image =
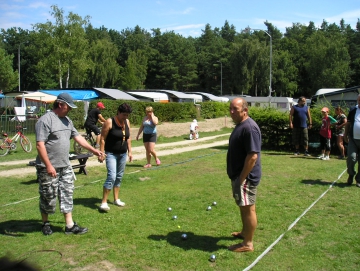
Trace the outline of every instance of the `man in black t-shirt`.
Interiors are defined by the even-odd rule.
[[[99,148],[100,146],[100,142],[101,134],[99,129],[96,125],[98,121],[101,125],[106,121],[104,118],[101,114],[101,110],[105,109],[105,107],[103,103],[102,102],[98,102],[97,105],[97,107],[93,109],[89,112],[86,120],[84,125],[85,129],[89,129],[97,136],[96,141],[96,146],[94,147]]]
[[[248,252],[254,250],[253,242],[253,238],[257,223],[257,218],[255,210],[255,204],[257,191],[257,187],[260,182],[262,172],[260,155],[261,149],[261,132],[255,121],[248,116],[248,103],[242,98],[235,98],[230,105],[230,115],[236,125],[230,136],[227,157],[227,173],[231,181],[233,196],[240,209],[242,224],[242,230],[238,232],[233,232],[231,235],[244,240],[240,243],[230,246],[229,250],[236,252]]]

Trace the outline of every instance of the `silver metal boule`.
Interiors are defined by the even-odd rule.
[[[213,254],[212,254],[209,259],[211,262],[215,262],[216,258],[217,257]]]
[[[217,202],[215,201],[211,204],[214,206],[218,205],[217,204]]]
[[[173,215],[173,220],[177,219],[177,218],[176,214],[174,217]]]
[[[172,208],[170,207],[169,206],[167,210],[169,211],[172,211]]]
[[[211,206],[208,206],[207,209],[208,211],[212,209]]]
[[[187,235],[188,234],[182,234],[181,237],[184,241],[185,240],[188,238]]]

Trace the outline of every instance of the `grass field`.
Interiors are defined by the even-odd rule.
[[[238,242],[230,236],[231,231],[240,229],[239,211],[232,198],[230,184],[226,174],[226,146],[162,157],[162,166],[143,171],[143,161],[137,161],[127,165],[120,194],[121,200],[127,203],[122,209],[110,204],[111,210],[107,213],[99,212],[103,181],[106,175],[105,167],[91,167],[89,175],[77,175],[74,203],[74,219],[82,226],[89,227],[89,233],[81,236],[68,236],[64,234],[64,220],[58,210],[50,218],[55,233],[50,236],[43,236],[40,231],[41,222],[38,207],[38,194],[35,174],[22,178],[11,177],[0,181],[1,196],[0,203],[0,256],[10,255],[15,260],[27,259],[46,270],[243,270],[253,263],[258,257],[262,257],[251,270],[358,270],[360,266],[360,245],[357,231],[360,215],[357,210],[360,188],[346,186],[345,161],[334,159],[327,161],[318,160],[313,157],[293,156],[286,153],[267,151],[262,152],[263,177],[258,190],[257,204],[258,226],[255,235],[253,253],[238,254],[227,250],[228,246]],[[267,253],[262,253],[278,239],[278,243]],[[206,210],[215,200],[217,204],[210,212]],[[215,262],[210,262],[209,257],[213,254],[217,257]],[[187,240],[180,239],[183,232],[189,236]],[[302,218],[292,225],[303,213]],[[335,180],[334,187],[328,189]],[[171,212],[166,209],[172,207]],[[309,208],[317,200],[316,204]]]

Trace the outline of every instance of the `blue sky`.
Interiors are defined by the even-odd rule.
[[[127,28],[133,28],[137,25],[149,31],[153,28],[160,28],[162,32],[173,31],[186,37],[191,36],[196,37],[200,36],[207,23],[213,28],[223,26],[226,20],[235,27],[238,32],[247,27],[255,29],[266,29],[263,22],[267,20],[284,33],[286,28],[295,23],[307,24],[312,20],[318,28],[324,19],[328,22],[338,24],[342,18],[354,29],[357,21],[360,16],[360,0],[327,1],[321,0],[304,0],[300,1],[286,0],[255,0],[251,1],[235,0],[103,0],[99,1],[91,0],[0,0],[0,28],[20,27],[24,29],[31,29],[31,25],[37,23],[44,23],[48,20],[52,20],[50,13],[50,5],[56,5],[63,10],[66,16],[70,11],[83,17],[87,15],[91,17],[91,24],[96,28],[102,26],[120,31]]]

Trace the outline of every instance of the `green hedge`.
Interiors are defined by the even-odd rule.
[[[110,100],[106,99],[102,101],[106,107],[102,112],[103,118],[110,118],[116,114],[118,106],[126,101],[132,108],[133,112],[129,118],[132,126],[140,126],[142,120],[145,115],[145,107],[152,106],[156,115],[161,122],[179,122],[190,121],[195,118],[199,120],[216,118],[220,117],[229,116],[229,103],[209,102],[204,102],[197,105],[190,103],[164,103],[147,102]],[[258,124],[262,132],[263,143],[263,147],[267,149],[282,150],[292,150],[291,136],[292,132],[289,128],[289,112],[282,112],[274,108],[270,108],[249,107],[249,114]],[[334,111],[334,107],[328,103],[318,104],[313,108],[310,109],[313,126],[309,131],[309,142],[319,142],[319,132],[321,124],[321,108],[326,105],[330,110],[330,115],[335,116]],[[69,115],[77,129],[83,129],[84,119],[85,114],[83,102],[75,102],[79,108],[69,111]],[[89,110],[95,108],[98,100],[90,102]],[[332,153],[336,153],[337,149],[333,139],[333,144]],[[344,106],[346,115],[349,110]],[[29,129],[29,132],[33,130]]]
[[[148,106],[152,106],[154,110],[155,115],[159,118],[160,122],[179,122],[191,120],[195,118],[200,119],[208,119],[220,117],[228,115],[229,103],[209,102],[204,102],[197,105],[190,103],[162,103],[150,102],[128,101],[109,100],[101,100],[106,108],[102,110],[102,114],[106,119],[115,115],[120,104],[126,102],[132,107],[133,111],[129,118],[132,125],[138,126],[140,125],[145,114],[145,108]],[[83,102],[75,102],[78,108],[69,112],[69,116],[72,120],[76,128],[81,129],[83,128],[85,114],[84,109]],[[95,108],[98,100],[90,102],[89,110]]]

